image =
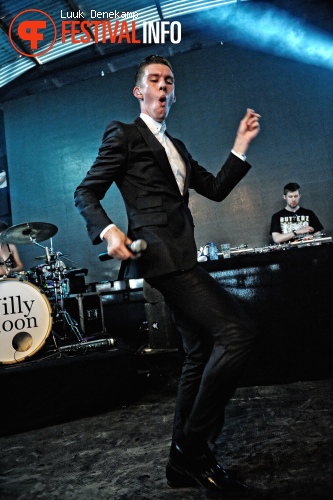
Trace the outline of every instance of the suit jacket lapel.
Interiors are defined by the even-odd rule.
[[[179,189],[164,148],[163,147],[141,118],[137,118],[134,122],[146,143],[151,150],[155,157],[158,163],[171,182]],[[188,190],[188,180],[189,164],[185,154],[179,146],[173,139],[170,135],[166,133],[169,138],[173,143],[179,153],[183,159],[185,163],[186,169],[186,176],[185,180],[184,193]]]

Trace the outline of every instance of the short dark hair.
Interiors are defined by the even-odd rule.
[[[4,231],[4,230],[8,228],[8,224],[4,221],[0,220],[0,233]]]
[[[288,192],[292,192],[296,191],[300,189],[300,187],[298,183],[292,182],[293,183],[288,183],[288,184],[284,186],[284,195],[288,194],[286,193]]]
[[[172,66],[168,60],[162,56],[156,55],[149,55],[141,62],[137,69],[135,76],[135,85],[138,85],[142,78],[145,67],[151,64],[163,64],[169,67],[172,72],[173,72]]]

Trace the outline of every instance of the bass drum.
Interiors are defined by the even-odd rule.
[[[52,325],[52,315],[50,303],[46,297],[39,291],[38,287],[26,281],[22,281],[8,278],[0,281],[0,363],[6,364],[17,363],[36,353],[44,344],[51,331]]]

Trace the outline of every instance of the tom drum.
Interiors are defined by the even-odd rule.
[[[36,353],[44,344],[51,331],[52,325],[52,320],[51,307],[48,300],[40,291],[38,287],[26,281],[22,281],[8,278],[0,281],[0,363],[8,364],[19,362]]]

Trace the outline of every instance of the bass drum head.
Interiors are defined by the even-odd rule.
[[[0,280],[0,363],[7,364],[19,362],[36,353],[44,344],[51,331],[52,325],[52,316],[50,303],[46,297],[42,295],[38,287],[26,281],[20,281],[13,279]]]

